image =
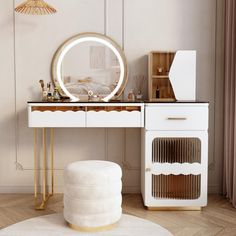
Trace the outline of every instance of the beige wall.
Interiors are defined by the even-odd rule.
[[[54,53],[61,43],[69,37],[78,33],[91,31],[105,33],[113,38],[124,47],[129,64],[130,72],[130,78],[126,93],[134,86],[134,75],[147,75],[147,53],[152,50],[197,49],[197,98],[203,100],[210,101],[209,168],[209,190],[214,193],[219,191],[222,142],[222,42],[222,12],[221,0],[96,0],[71,0],[67,1],[47,0],[58,9],[58,14],[50,16],[30,16],[13,13],[14,1],[3,1],[0,10],[0,75],[2,82],[2,87],[0,103],[1,112],[0,117],[0,192],[31,192],[33,184],[33,131],[27,127],[27,119],[26,106],[28,100],[36,100],[40,98],[39,79],[50,80],[50,64]],[[62,171],[65,165],[72,161],[84,159],[103,159],[117,162],[123,166],[124,180],[124,190],[130,192],[140,192],[140,129],[57,129],[56,134],[56,183],[58,192],[62,190]],[[16,0],[16,5],[21,1]]]

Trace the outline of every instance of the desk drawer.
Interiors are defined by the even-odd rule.
[[[53,107],[55,106],[49,107],[45,106],[45,107],[36,106],[34,107],[29,107],[28,110],[28,123],[29,127],[81,127],[85,127],[86,113],[84,109],[79,107]]]
[[[87,127],[121,127],[119,128],[126,127],[144,127],[144,121],[143,123],[144,117],[144,113],[141,111],[88,111],[87,114]]]
[[[198,106],[194,106],[188,105],[190,106],[183,105],[169,106],[171,105],[164,106],[155,106],[146,106],[146,129],[149,130],[208,130],[208,105]]]

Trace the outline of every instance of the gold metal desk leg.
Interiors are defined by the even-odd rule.
[[[42,172],[43,178],[43,200],[45,203],[46,199],[46,189],[47,175],[46,171],[47,161],[47,152],[46,137],[46,130],[47,129],[43,128],[43,174]]]
[[[36,127],[34,130],[34,191],[35,205],[36,207],[38,194],[37,191],[38,186],[37,185],[38,181],[37,172],[37,137],[38,133],[37,131],[38,131]]]
[[[50,141],[51,157],[51,195],[55,194],[54,193],[54,130],[52,127],[50,130]]]
[[[40,170],[37,165],[37,137],[38,133],[36,128],[34,134],[34,184],[35,184],[34,188],[35,194],[34,193],[35,201],[35,209],[38,210],[43,210],[46,208],[46,204],[48,200],[54,193],[54,132],[53,128],[51,128],[50,133],[50,146],[51,166],[51,192],[50,194],[48,190],[47,192],[47,151],[46,128],[43,128],[42,140],[43,148],[43,159],[42,178],[43,176],[42,182],[43,186],[42,201],[39,205],[37,202],[38,202],[38,191],[37,193],[38,185],[37,187],[38,179],[38,173]]]

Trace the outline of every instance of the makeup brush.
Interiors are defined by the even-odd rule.
[[[47,87],[49,94],[51,91],[51,83],[49,83],[51,82],[47,83]]]
[[[41,84],[42,91],[44,91],[44,81],[43,80],[39,80],[40,86]]]

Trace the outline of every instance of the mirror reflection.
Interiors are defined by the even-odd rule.
[[[117,57],[111,49],[103,44],[97,42],[91,41],[88,41],[77,44],[68,51],[63,60],[61,69],[62,75],[62,79],[66,88],[69,92],[75,96],[80,98],[87,97],[90,93],[100,98],[106,97],[108,95],[115,89],[119,80],[120,74],[120,67],[119,62]]]

